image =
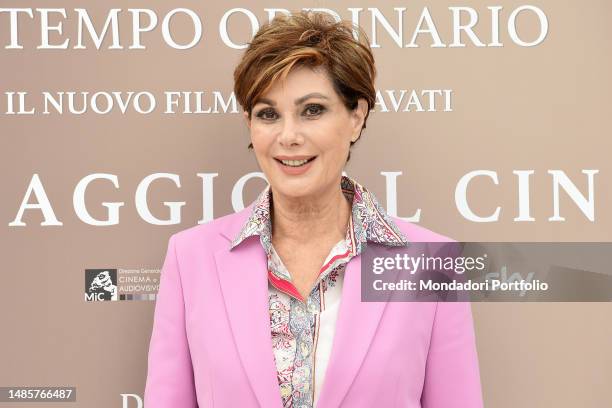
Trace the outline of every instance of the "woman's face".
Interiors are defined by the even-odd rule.
[[[358,106],[354,111],[349,111],[343,104],[325,70],[306,67],[298,67],[291,70],[283,83],[275,83],[253,106],[250,122],[245,111],[245,115],[256,158],[274,192],[291,197],[315,196],[331,188],[336,188],[347,158],[351,141],[357,140],[368,108],[366,100],[360,98]]]

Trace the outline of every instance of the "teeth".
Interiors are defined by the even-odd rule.
[[[281,160],[283,164],[290,166],[296,167],[300,166],[304,164],[309,160],[306,159],[304,160]]]

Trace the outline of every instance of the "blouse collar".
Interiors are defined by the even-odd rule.
[[[373,194],[349,176],[341,175],[341,188],[345,196],[352,204],[352,215],[346,237],[355,255],[361,253],[369,241],[389,246],[404,246],[408,245],[408,240],[388,214],[387,214]],[[270,205],[272,201],[272,193],[269,183],[256,199],[250,215],[242,227],[238,235],[233,239],[230,250],[239,245],[248,237],[259,235],[261,243],[268,254],[270,253],[272,228]]]

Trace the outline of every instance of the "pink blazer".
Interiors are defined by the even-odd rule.
[[[170,237],[161,277],[148,356],[148,369],[144,398],[145,408],[227,407],[232,408],[282,408],[271,339],[268,306],[268,284],[266,255],[258,239],[250,238],[230,252],[230,243],[250,214],[253,203],[243,210],[179,232]],[[470,303],[400,302],[360,302],[360,256],[355,256],[347,265],[335,336],[323,386],[316,407],[321,408],[349,407],[458,408],[482,407],[481,388]],[[450,241],[450,239],[419,226],[392,217],[410,242]]]

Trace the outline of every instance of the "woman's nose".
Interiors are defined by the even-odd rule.
[[[292,118],[288,119],[285,119],[278,139],[280,144],[287,147],[289,146],[302,144],[304,140],[300,126],[297,120]]]

